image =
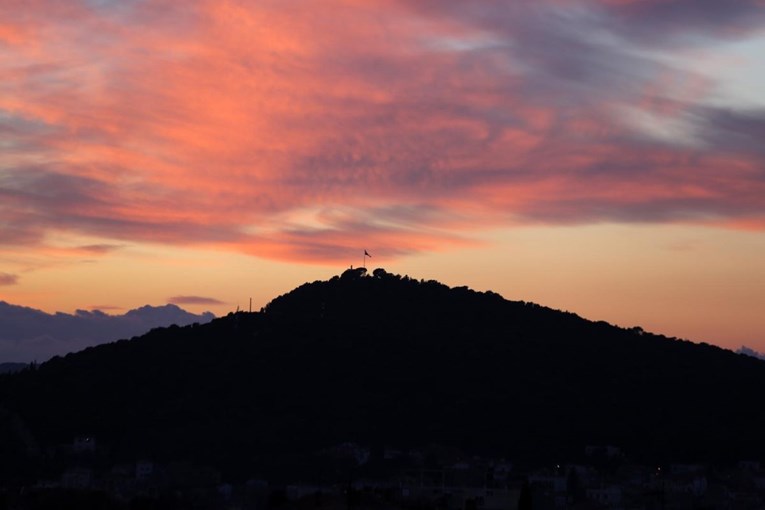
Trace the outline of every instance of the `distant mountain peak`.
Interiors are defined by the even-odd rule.
[[[158,306],[146,305],[129,311],[123,314],[108,314],[100,310],[77,310],[73,313],[58,312],[51,314],[31,308],[0,302],[0,361],[44,361],[55,355],[62,355],[83,349],[90,346],[143,334],[153,328],[174,324],[183,325],[208,322],[216,317],[210,312],[195,314],[186,311],[174,304],[167,304]]]
[[[765,360],[765,354],[757,351],[746,346],[742,346],[734,352],[763,360]]]

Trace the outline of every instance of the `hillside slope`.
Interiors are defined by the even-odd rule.
[[[233,314],[203,325],[157,329],[139,338],[103,345],[50,361],[36,369],[0,378],[0,404],[20,416],[41,446],[70,442],[76,435],[93,434],[118,458],[187,459],[219,466],[226,472],[239,473],[262,469],[341,442],[412,447],[435,443],[534,461],[572,457],[587,444],[617,444],[639,460],[721,460],[765,457],[765,412],[758,402],[765,384],[765,362],[706,345],[652,335],[637,328],[627,330],[530,303],[507,301],[498,295],[414,280],[377,270],[370,276],[354,270],[327,281],[309,283],[273,300],[262,312]]]

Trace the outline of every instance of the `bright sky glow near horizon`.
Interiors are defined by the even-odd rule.
[[[252,302],[255,308],[304,282],[324,279],[363,262],[363,249],[372,253],[367,266],[473,288],[578,313],[585,317],[736,349],[743,344],[765,353],[765,4],[762,0],[520,0],[472,3],[459,0],[198,1],[162,0],[9,0],[0,2],[0,300],[53,312],[96,308],[115,313],[146,304],[173,302],[196,313],[207,309],[221,315]]]

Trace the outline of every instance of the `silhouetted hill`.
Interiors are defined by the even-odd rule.
[[[347,441],[373,446],[418,447],[433,443],[532,461],[575,458],[586,444],[615,444],[642,461],[765,458],[765,412],[759,402],[765,383],[765,362],[715,347],[612,326],[530,303],[504,300],[500,295],[415,280],[377,270],[371,276],[348,270],[340,277],[306,284],[274,300],[261,313],[238,313],[201,325],[156,329],[139,338],[91,348],[0,379],[0,404],[20,417],[39,445],[55,445],[91,433],[117,458],[186,459],[222,467],[224,472],[243,475],[283,468],[297,471],[312,452]]]

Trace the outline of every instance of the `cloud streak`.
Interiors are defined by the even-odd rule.
[[[18,283],[18,275],[0,272],[0,286],[7,286],[14,285]]]
[[[719,84],[655,55],[666,51],[681,59],[688,53],[711,50],[723,41],[742,40],[765,27],[761,2],[584,0],[565,3],[553,0],[486,3],[334,0],[326,4],[226,2],[126,2],[95,7],[86,2],[36,2],[0,6],[0,40],[4,45],[0,91],[0,247],[45,248],[52,233],[80,235],[103,240],[81,249],[102,256],[129,242],[149,242],[221,248],[273,259],[332,263],[362,242],[385,258],[472,244],[478,230],[525,224],[581,224],[603,222],[679,222],[765,229],[765,156],[761,143],[765,113],[752,107],[722,108],[709,100]]]
[[[217,299],[209,297],[201,296],[175,296],[168,298],[168,302],[172,304],[181,305],[220,305],[225,303]]]

